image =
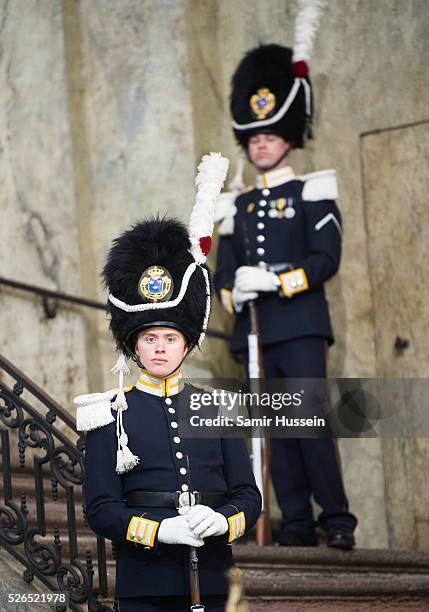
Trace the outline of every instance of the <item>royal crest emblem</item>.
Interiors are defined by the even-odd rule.
[[[173,292],[174,286],[172,278],[168,271],[164,268],[155,265],[146,269],[140,278],[138,288],[139,294],[144,298],[149,301],[155,302],[168,300]]]
[[[254,116],[259,120],[265,119],[268,114],[274,109],[276,102],[276,98],[274,94],[267,88],[262,88],[257,90],[257,94],[252,95],[249,102],[251,110]]]

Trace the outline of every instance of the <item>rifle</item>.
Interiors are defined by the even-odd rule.
[[[258,546],[271,544],[271,532],[269,502],[270,456],[270,441],[269,434],[264,430],[263,438],[252,435],[252,465],[256,483],[262,495],[262,511],[256,525],[256,542]],[[248,334],[248,371],[250,390],[252,394],[261,392],[261,380],[265,378],[263,363],[263,357],[259,339],[259,327],[256,303],[252,300],[247,302],[250,316],[250,330]],[[243,221],[242,228],[245,246],[246,264],[251,267],[250,243],[246,221]]]
[[[189,558],[189,577],[191,600],[190,610],[193,612],[204,612],[205,606],[201,604],[201,599],[199,582],[198,559],[196,547],[190,545]],[[186,454],[188,481],[188,486],[189,506],[192,507],[191,492],[191,486],[190,469],[189,456]]]

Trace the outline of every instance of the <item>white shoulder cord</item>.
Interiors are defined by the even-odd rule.
[[[116,473],[121,474],[129,471],[135,467],[140,461],[139,457],[133,454],[128,447],[128,437],[124,429],[123,422],[123,411],[128,409],[123,383],[124,375],[130,373],[124,354],[120,352],[116,363],[111,371],[119,374],[119,390],[115,400],[112,404],[112,409],[117,411],[116,424],[117,446],[117,454]]]

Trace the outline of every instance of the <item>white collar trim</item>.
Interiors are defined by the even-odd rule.
[[[178,394],[183,389],[182,372],[179,370],[165,378],[158,378],[150,375],[143,370],[141,370],[136,384],[136,388],[146,393],[160,397],[166,397]]]
[[[281,168],[264,173],[257,176],[257,189],[272,188],[283,184],[295,178],[295,174],[291,166],[286,166]]]

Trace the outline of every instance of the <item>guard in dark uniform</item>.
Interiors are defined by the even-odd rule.
[[[219,155],[210,154],[201,168],[203,177],[210,183],[197,200],[193,215],[198,222],[191,225],[189,231],[178,221],[153,219],[137,224],[114,241],[103,273],[109,293],[108,310],[120,357],[115,368],[119,375],[118,389],[76,398],[78,430],[87,431],[85,462],[85,493],[87,520],[94,531],[117,543],[116,593],[120,612],[166,610],[182,611],[190,609],[189,564],[189,544],[197,548],[201,601],[206,610],[223,611],[228,587],[224,573],[233,563],[230,544],[254,525],[261,510],[261,497],[253,476],[247,451],[242,439],[196,439],[181,437],[180,422],[185,416],[193,388],[181,381],[180,368],[159,378],[142,367],[135,385],[125,386],[123,378],[127,371],[126,359],[131,358],[141,366],[136,347],[140,335],[168,329],[184,338],[186,354],[201,343],[207,326],[210,307],[210,280],[205,260],[211,239],[212,220],[204,220],[204,197],[208,196],[213,209],[227,170]]]
[[[335,170],[327,170],[298,177],[287,163],[287,154],[295,147],[302,148],[310,131],[312,111],[312,92],[305,61],[295,61],[292,49],[273,44],[250,50],[234,73],[231,100],[234,134],[248,156],[256,139],[275,136],[282,153],[270,165],[250,159],[259,170],[256,187],[240,194],[224,194],[220,203],[220,236],[214,285],[226,310],[235,314],[235,325],[230,350],[247,358],[247,335],[250,329],[248,300],[256,302],[266,378],[326,378],[326,349],[334,340],[323,284],[338,271],[341,253],[341,217],[335,202],[337,191]],[[283,525],[279,540],[283,545],[317,545],[315,525],[310,499],[312,494],[322,509],[318,522],[327,534],[328,545],[345,549],[353,548],[356,519],[349,511],[332,439],[271,439],[272,480],[283,516]]]

